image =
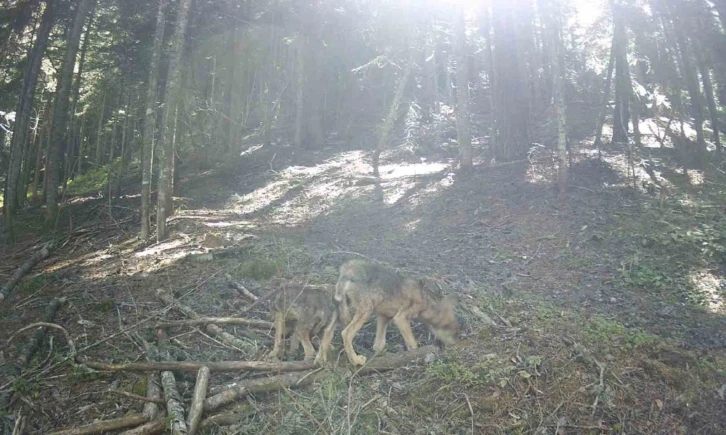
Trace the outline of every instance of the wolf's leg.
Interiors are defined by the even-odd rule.
[[[343,343],[350,362],[355,365],[363,365],[367,360],[365,356],[357,355],[353,347],[353,341],[355,336],[369,318],[372,313],[372,308],[358,307],[357,311],[348,325],[342,332]]]
[[[315,365],[321,365],[326,363],[328,354],[331,346],[336,324],[337,323],[338,313],[337,312],[333,312],[331,320],[325,329],[323,335],[321,339],[320,347],[317,355],[315,359]]]
[[[297,354],[300,344],[300,340],[297,334],[293,333],[290,339],[290,343],[289,347],[290,353],[294,355]]]
[[[315,350],[310,340],[310,328],[301,326],[296,326],[295,333],[303,347],[304,350],[305,360],[309,360],[315,358]]]
[[[284,356],[284,343],[283,343],[285,331],[285,317],[283,312],[275,312],[275,341],[273,349],[268,355],[268,358],[278,358]]]
[[[373,350],[377,353],[381,351],[385,348],[386,342],[386,334],[388,325],[391,319],[380,314],[377,314],[377,324],[376,337],[373,346]]]
[[[418,348],[417,342],[415,338],[411,329],[410,320],[407,318],[408,314],[406,310],[400,310],[393,319],[393,321],[396,325],[401,333],[406,344],[408,350],[412,350]]]

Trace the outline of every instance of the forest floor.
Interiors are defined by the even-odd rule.
[[[666,202],[648,193],[647,173],[637,165],[638,180],[633,188],[621,150],[606,149],[602,159],[585,145],[575,154],[567,203],[561,206],[554,188],[552,156],[505,166],[476,165],[474,173],[464,178],[452,173],[448,161],[422,160],[398,149],[385,155],[380,185],[364,183],[371,170],[362,151],[319,151],[296,165],[278,149],[252,148],[236,162],[207,170],[182,172],[170,238],[161,244],[137,240],[139,196],[135,192],[110,202],[97,194],[81,196],[83,180],[77,180],[60,226],[56,251],[28,275],[0,309],[0,342],[6,342],[19,329],[40,319],[51,298],[67,297],[54,322],[64,327],[87,360],[110,362],[145,361],[139,335],[153,342],[153,324],[163,316],[184,318],[155,297],[157,288],[167,289],[200,314],[232,317],[249,302],[230,286],[225,274],[262,296],[277,277],[333,284],[343,260],[364,255],[412,275],[438,277],[460,293],[465,337],[432,360],[385,373],[361,376],[334,369],[313,387],[247,396],[232,409],[241,417],[235,426],[205,428],[205,433],[592,434],[726,434],[726,219],[724,215],[726,177],[716,167],[701,174],[671,167],[670,149],[645,148],[638,159],[648,158],[670,192]],[[10,418],[26,417],[28,433],[43,433],[141,411],[144,403],[108,392],[109,387],[145,396],[147,379],[144,373],[93,371],[60,363],[69,353],[64,337],[52,331],[23,378],[0,386],[1,390],[15,389]],[[198,329],[181,327],[170,330],[172,353],[178,361],[261,360],[272,344],[270,331],[250,333],[239,327],[228,327],[249,345],[232,349]],[[0,247],[0,283],[51,236],[41,232],[40,211],[30,209],[24,219],[24,233],[13,248]],[[24,332],[0,353],[2,365],[8,367],[31,332]],[[180,372],[176,378],[185,401],[192,395],[195,374]],[[358,337],[357,348],[369,357],[374,331],[369,324]],[[211,388],[216,389],[249,375],[212,373]],[[402,352],[404,346],[396,329],[389,328],[388,352]],[[433,341],[420,325],[414,329],[422,345]],[[267,319],[263,307],[245,316]],[[209,252],[233,253],[214,258]]]

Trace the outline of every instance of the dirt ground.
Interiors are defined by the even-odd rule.
[[[0,390],[14,392],[6,421],[10,426],[23,417],[26,433],[44,433],[142,411],[143,402],[108,392],[109,388],[146,395],[145,373],[94,371],[65,362],[70,350],[63,335],[52,330],[19,380],[7,375],[33,331],[15,332],[40,319],[52,298],[67,298],[55,318],[87,360],[111,362],[145,361],[144,340],[154,342],[153,325],[159,320],[185,317],[156,298],[156,289],[167,290],[203,316],[234,316],[250,302],[230,286],[226,274],[260,297],[284,279],[334,284],[339,264],[351,257],[369,257],[411,275],[438,278],[458,292],[465,334],[459,343],[423,363],[362,377],[336,368],[314,386],[251,395],[230,408],[240,417],[234,426],[204,428],[205,433],[314,433],[701,434],[726,433],[726,287],[724,279],[726,247],[724,176],[717,170],[700,173],[673,168],[667,149],[646,149],[639,157],[634,184],[619,150],[606,149],[602,159],[584,144],[576,151],[566,205],[561,203],[552,185],[552,158],[548,155],[532,156],[532,160],[492,167],[480,162],[467,178],[452,173],[449,160],[420,159],[400,149],[386,154],[379,184],[370,184],[370,169],[363,151],[322,150],[296,162],[279,150],[252,147],[237,161],[203,171],[183,171],[169,240],[159,243],[137,240],[139,196],[133,190],[113,202],[96,194],[74,197],[65,208],[53,254],[32,271],[0,308],[0,341],[12,340],[0,353],[3,373]],[[169,328],[171,358],[180,361],[261,360],[271,347],[272,332],[225,326],[246,343],[233,349],[197,327]],[[38,209],[29,209],[23,219],[25,231],[14,247],[0,247],[0,283],[51,236],[42,232]],[[660,200],[643,165],[652,164],[668,189],[668,200]],[[194,373],[177,373],[180,395],[188,402],[194,388]],[[212,374],[212,392],[233,381],[265,375]],[[356,347],[369,356],[374,334],[370,324],[359,337]],[[389,328],[388,353],[405,349],[397,330]],[[419,325],[414,329],[422,344],[430,344],[433,338]],[[263,303],[245,316],[268,319]]]

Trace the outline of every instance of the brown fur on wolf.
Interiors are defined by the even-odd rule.
[[[339,279],[336,286],[335,300],[339,303],[341,321],[347,325],[342,332],[343,343],[350,362],[356,365],[363,365],[367,358],[356,354],[352,344],[354,337],[373,313],[377,313],[377,329],[373,350],[379,352],[384,349],[387,324],[393,320],[401,333],[408,349],[415,349],[418,345],[411,329],[410,320],[417,319],[424,323],[443,344],[453,344],[459,336],[459,323],[455,314],[456,299],[452,296],[438,297],[421,282],[405,277],[383,266],[360,260],[351,260],[341,265]],[[351,317],[349,308],[355,309],[355,314]]]
[[[290,346],[292,352],[297,351],[298,343],[302,343],[306,361],[315,357],[315,364],[322,364],[326,362],[339,312],[333,299],[332,286],[293,285],[282,289],[273,297],[270,306],[275,325],[275,345],[268,358],[282,357],[285,351],[283,339],[290,329],[293,333]],[[310,339],[311,336],[320,336],[321,342],[317,355]]]

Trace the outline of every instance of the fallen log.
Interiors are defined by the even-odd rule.
[[[187,421],[189,435],[194,435],[198,428],[201,420],[203,409],[203,402],[206,397],[210,371],[207,366],[201,368],[198,372]]]
[[[166,428],[163,419],[157,419],[144,424],[133,429],[128,430],[120,433],[119,435],[154,435],[162,433]]]
[[[423,361],[430,355],[434,355],[438,352],[435,346],[425,346],[412,350],[399,353],[392,353],[372,358],[364,365],[355,371],[356,374],[364,375],[374,373],[396,369],[411,363],[415,363]]]
[[[313,361],[295,361],[287,362],[265,361],[228,361],[206,362],[184,361],[179,362],[173,361],[148,362],[126,363],[114,364],[90,361],[83,359],[78,361],[92,369],[107,371],[137,371],[141,372],[152,371],[178,371],[195,372],[206,366],[212,372],[254,371],[257,372],[285,372],[311,370],[314,367]]]
[[[204,413],[211,412],[246,396],[250,393],[256,393],[276,391],[286,388],[297,388],[311,384],[327,375],[326,371],[320,369],[315,371],[288,373],[270,377],[251,380],[241,383],[237,386],[223,391],[204,400]]]
[[[21,376],[23,371],[32,360],[44,339],[46,331],[46,326],[39,326],[29,340],[14,363],[9,365],[7,375],[11,378]],[[47,305],[42,324],[51,324],[55,318],[58,310],[65,302],[66,298],[55,298]],[[11,392],[0,394],[0,413],[4,413],[10,402]]]
[[[138,426],[146,422],[146,417],[139,414],[133,414],[118,418],[101,421],[77,428],[63,430],[51,433],[48,435],[91,435]]]
[[[114,389],[108,389],[108,393],[119,395],[133,400],[144,401],[142,402],[164,404],[165,402],[163,399],[150,397],[141,396],[128,392],[122,390]]]
[[[35,253],[19,267],[2,288],[0,288],[0,304],[10,295],[19,282],[31,269],[41,261],[49,257],[50,253],[50,244],[45,244],[41,249]]]
[[[147,374],[147,386],[146,397],[153,400],[144,405],[142,414],[147,417],[149,422],[156,420],[159,415],[159,408],[154,401],[158,400],[162,400],[161,397],[160,374],[152,371]],[[144,348],[147,361],[151,362],[158,360],[159,352],[156,346],[143,339],[140,335],[136,334],[136,338],[143,343]],[[158,337],[163,341],[164,337],[163,332]]]
[[[206,418],[201,422],[201,428],[204,429],[212,427],[229,426],[239,423],[255,413],[254,409],[249,409],[245,412],[230,412],[213,415]]]
[[[206,324],[205,330],[211,335],[216,337],[222,342],[243,352],[248,347],[248,343],[223,330],[223,329],[214,324]],[[173,306],[192,320],[196,320],[203,317],[190,308],[182,304],[168,292],[162,289],[157,289],[157,297],[166,304]]]
[[[207,398],[204,403],[204,412],[211,412],[246,396],[251,393],[258,393],[276,391],[286,388],[297,388],[311,384],[327,376],[327,371],[322,369],[308,371],[289,373],[263,378],[240,382],[233,386]],[[389,354],[371,359],[363,366],[354,372],[358,375],[362,375],[395,369],[406,365],[424,360],[428,356],[436,352],[436,348],[432,346],[426,346],[413,350],[396,354]]]
[[[147,377],[147,397],[151,402],[146,403],[143,409],[142,414],[147,417],[148,420],[151,421],[157,418],[159,414],[159,408],[156,404],[157,400],[161,400],[161,392],[159,374],[155,372],[150,372]]]
[[[164,394],[164,398],[166,402],[166,407],[167,415],[171,423],[171,431],[172,435],[182,435],[188,433],[186,422],[184,416],[184,408],[182,404],[181,397],[176,386],[176,381],[173,372],[169,371],[161,371],[161,383]],[[165,333],[162,329],[158,329],[157,334],[158,349],[160,357],[170,359],[166,348],[167,338]]]
[[[274,326],[272,322],[263,320],[242,318],[238,317],[201,317],[196,319],[172,321],[161,322],[157,323],[156,327],[190,326],[205,324],[243,325],[261,329],[272,329]]]

